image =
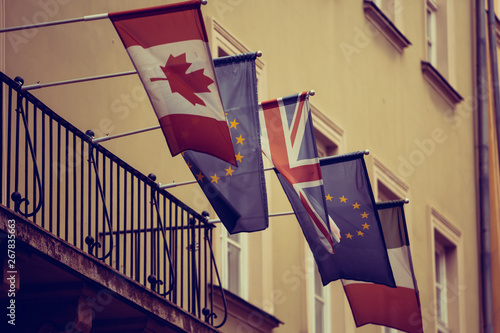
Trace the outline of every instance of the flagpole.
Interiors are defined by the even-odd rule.
[[[377,209],[378,210],[383,209],[392,208],[400,206],[404,206],[404,205],[409,203],[409,199],[407,198],[403,199],[390,201],[378,202],[375,205]]]
[[[190,180],[192,181],[187,181],[176,183],[177,182],[173,182],[169,184],[165,184],[161,185],[160,183],[159,188],[162,189],[166,189],[181,186],[197,183],[199,181],[195,180]],[[267,171],[273,170],[276,168],[272,167],[267,167],[269,168],[265,168],[262,170]]]
[[[21,87],[21,90],[24,91],[38,89],[42,88],[62,85],[90,81],[118,77],[129,75],[137,74],[137,70],[133,70],[129,71],[121,72],[116,73],[106,74],[88,77],[82,78],[72,79],[47,83],[42,83],[38,82],[38,83]],[[255,52],[257,57],[261,57],[263,52],[259,50]],[[309,95],[314,97],[315,91],[310,89]]]
[[[38,23],[20,26],[5,28],[0,29],[0,33],[16,31],[29,29],[43,27],[72,23],[76,22],[89,21],[104,19],[108,18],[108,13],[102,13],[100,14],[89,15],[77,18],[67,19],[55,21]]]
[[[377,209],[381,209],[390,208],[406,204],[408,204],[410,199],[406,198],[400,200],[388,201],[376,203],[376,207]],[[296,213],[292,211],[288,212],[274,213],[267,215],[270,217],[277,217],[284,216],[293,215]],[[212,219],[214,220],[209,220],[208,223],[219,223],[222,221],[219,219]]]
[[[44,83],[39,83],[39,82],[35,84],[24,86],[20,89],[23,91],[37,89],[54,86],[69,84],[89,81],[110,78],[119,77],[128,75],[137,74],[137,71],[133,70],[134,71],[129,71],[110,74],[107,74],[89,77],[74,79],[60,81],[42,84]]]
[[[288,212],[274,213],[268,215],[268,217],[277,217],[284,216],[292,215],[296,214],[292,211]],[[209,220],[208,223],[219,223],[222,221],[219,219],[212,219],[214,220]]]
[[[145,132],[158,129],[162,129],[160,125],[156,125],[158,126],[154,126],[146,128],[118,134],[109,136],[109,135],[102,137],[98,138],[94,138],[92,139],[92,143],[94,144],[106,141],[113,139],[127,136]],[[93,131],[89,130],[85,133],[91,137],[94,135]]]
[[[320,161],[325,161],[332,159],[336,159],[340,158],[353,156],[357,156],[361,154],[365,155],[369,155],[369,151],[368,149],[363,151],[340,155],[326,157],[320,158]],[[159,185],[160,189],[166,189],[181,186],[197,183],[196,179],[195,180],[187,181],[177,183],[173,182],[169,184]],[[269,167],[264,169],[264,171],[268,171],[273,170],[276,168],[274,167]],[[95,140],[99,140],[101,139],[97,139]]]
[[[94,14],[76,18],[47,22],[36,23],[20,26],[11,27],[5,28],[0,29],[0,33],[17,31],[22,30],[51,26],[67,24],[69,23],[82,22],[106,19],[108,18],[108,13],[102,13],[100,14]],[[208,1],[206,0],[202,0],[201,3],[202,5],[206,5]]]

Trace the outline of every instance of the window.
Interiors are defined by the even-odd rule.
[[[331,291],[329,286],[323,286],[319,272],[315,263],[314,258],[307,244],[306,245],[307,256],[306,261],[308,276],[308,323],[309,332],[316,333],[331,332],[330,305],[331,301],[330,296]]]
[[[315,136],[317,144],[318,155],[321,159],[321,157],[333,156],[338,154],[338,146],[333,143],[320,132],[316,129],[315,130]]]
[[[222,254],[221,269],[223,277],[223,287],[244,299],[248,299],[248,257],[247,234],[242,233],[231,235],[225,230],[221,230],[221,252]]]
[[[344,152],[344,141],[343,137],[344,133],[343,129],[334,123],[331,119],[312,104],[310,104],[311,112],[313,118],[315,135],[319,157],[333,156]]]
[[[446,252],[442,244],[438,243],[435,246],[435,281],[436,303],[436,312],[437,320],[438,332],[447,332],[447,321],[446,292],[447,287],[446,274]]]
[[[451,0],[427,0],[425,3],[425,20],[426,18],[425,31],[426,44],[425,47],[425,60],[422,61],[421,68],[424,77],[428,82],[444,99],[453,109],[457,103],[463,100],[462,96],[453,88],[453,84],[456,80],[456,71],[451,70],[455,68],[455,60],[454,53],[448,50],[448,46],[453,38],[454,29],[448,29],[448,25],[452,25],[453,13],[448,12],[453,8],[448,4],[452,4]]]
[[[405,183],[398,177],[376,157],[372,156],[371,158],[373,158],[374,172],[373,182],[374,194],[377,202],[397,200],[408,198],[409,186]],[[367,157],[370,158],[370,155]]]
[[[427,61],[433,66],[437,69],[437,45],[436,18],[437,4],[432,0],[427,0],[426,17],[426,34],[427,46],[426,44],[427,50]]]
[[[322,284],[320,275],[316,266],[315,265],[314,280],[315,290],[314,294],[315,304],[315,332],[320,333],[324,332],[325,325],[325,321],[328,316],[328,314],[324,312],[327,306],[325,298],[328,298]]]
[[[209,18],[205,23],[211,27],[212,34],[210,44],[213,57],[221,57],[231,55],[246,53],[253,51],[259,51],[257,50],[250,50],[239,41],[215,20]],[[258,83],[257,86],[259,101],[266,100],[267,91],[266,87],[267,81],[265,68],[265,64],[261,58],[257,58],[255,61],[257,78]]]
[[[458,259],[463,257],[461,243],[461,231],[439,213],[435,209],[431,208],[431,221],[433,233],[433,241],[434,249],[433,253],[434,281],[434,311],[436,332],[443,333],[458,332],[461,325],[462,316],[460,314],[460,309],[463,305],[463,297],[460,296],[463,291],[460,281],[462,281],[462,273],[459,266],[463,259]]]

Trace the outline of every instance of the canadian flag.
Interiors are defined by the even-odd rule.
[[[209,154],[237,166],[231,138],[215,76],[215,72],[208,45],[208,40],[200,8],[202,0],[197,0],[150,8],[112,13],[108,14],[116,29],[136,69],[150,99],[167,141],[172,156],[188,149]]]

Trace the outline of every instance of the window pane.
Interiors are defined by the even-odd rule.
[[[240,249],[232,244],[228,244],[228,289],[232,292],[236,294],[240,294]]]
[[[440,287],[437,287],[436,290],[437,315],[438,319],[442,321],[443,317],[442,310],[442,291]]]
[[[323,329],[324,311],[324,304],[320,300],[316,300],[315,303],[315,325],[316,325],[315,329],[316,333],[323,333]]]
[[[321,278],[316,265],[315,266],[315,294],[318,296],[322,298],[323,296],[323,287],[322,283]]]
[[[427,37],[428,41],[432,41],[432,17],[433,13],[431,9],[427,9]]]
[[[436,284],[441,284],[441,257],[439,253],[437,251],[435,254],[435,273],[436,271],[435,281],[438,283]]]
[[[228,238],[239,244],[240,244],[240,234],[232,234],[234,235],[228,234]]]
[[[427,8],[427,61],[431,63],[432,65],[436,66],[437,57],[436,50],[436,12],[431,8]]]

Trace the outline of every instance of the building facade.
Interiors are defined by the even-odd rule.
[[[317,93],[310,98],[320,156],[327,156],[368,149],[371,153],[365,157],[376,201],[409,198],[405,210],[425,332],[482,332],[480,240],[478,214],[475,54],[476,46],[475,1],[431,0],[279,1],[210,0],[202,9],[213,58],[259,50],[264,54],[256,60],[259,102],[313,89]],[[322,286],[309,248],[294,215],[270,217],[270,228],[256,233],[229,235],[220,223],[214,228],[212,243],[228,306],[228,318],[221,332],[396,332],[373,324],[357,329],[340,281]],[[11,78],[21,76],[28,85],[132,71],[133,66],[110,21],[104,19],[4,33],[0,35],[0,70]],[[34,89],[29,92],[81,131],[92,130],[97,138],[154,126],[159,124],[137,75],[125,75],[120,77]],[[0,4],[0,27],[10,27],[171,3],[176,1],[140,1],[2,0]],[[192,180],[192,176],[181,157],[171,157],[160,130],[143,133],[100,143],[103,147],[145,175],[154,173],[159,184]],[[212,220],[217,216],[196,184],[171,188],[167,190],[197,212],[208,211]],[[266,172],[269,208],[271,213],[291,212],[291,207],[274,174]],[[220,300],[216,306],[216,324],[223,318]]]

